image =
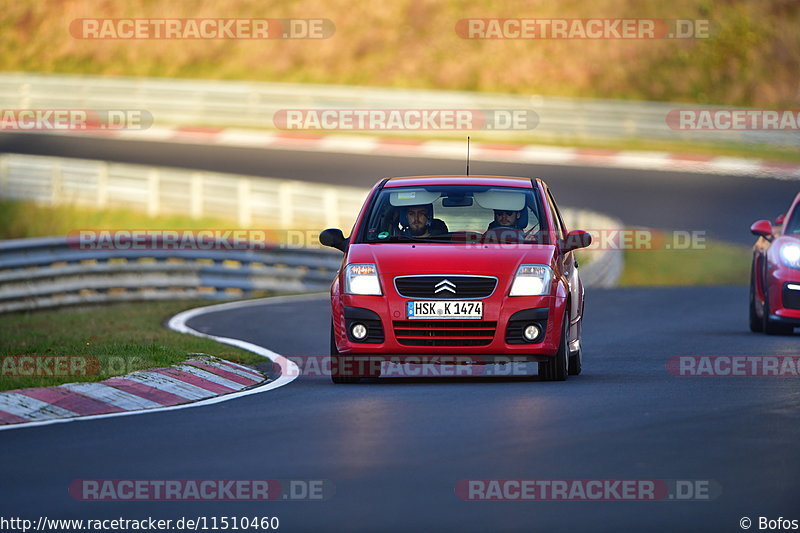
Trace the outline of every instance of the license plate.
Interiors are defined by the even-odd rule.
[[[409,301],[407,304],[407,315],[408,319],[481,319],[483,316],[483,302],[479,301]]]

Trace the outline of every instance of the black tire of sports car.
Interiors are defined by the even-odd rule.
[[[569,355],[568,374],[573,376],[576,375],[580,375],[582,368],[582,346],[575,352]]]
[[[565,313],[562,326],[561,339],[558,350],[552,360],[545,362],[540,362],[538,365],[540,381],[564,381],[567,379],[569,362],[568,331],[568,326],[569,309]]]
[[[333,325],[331,322],[330,335],[330,345],[331,367],[331,379],[334,384],[354,384],[360,382],[360,377],[350,376],[341,376],[341,369],[345,358],[339,352],[335,342]]]
[[[754,269],[751,268],[749,299],[749,327],[751,332],[758,333],[763,332],[763,323],[761,318],[757,315],[755,307],[755,278]]]

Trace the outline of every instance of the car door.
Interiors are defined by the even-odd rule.
[[[558,251],[558,258],[560,269],[569,286],[570,298],[570,331],[569,338],[574,339],[578,338],[580,332],[576,329],[579,327],[577,323],[583,312],[583,288],[578,274],[577,263],[573,250],[563,254],[561,245],[568,232],[554,198],[549,188],[546,191],[546,198],[553,217],[553,225],[558,241],[557,247]]]

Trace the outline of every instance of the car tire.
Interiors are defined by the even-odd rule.
[[[341,375],[340,369],[344,361],[345,357],[340,354],[336,345],[335,341],[333,324],[331,324],[330,333],[330,345],[331,367],[331,379],[334,384],[354,384],[360,382],[360,377],[352,376],[345,376]]]
[[[575,352],[569,355],[568,374],[572,376],[580,375],[582,368],[582,346]]]
[[[757,315],[755,305],[755,275],[753,269],[751,269],[749,299],[749,327],[752,333],[760,333],[764,331],[762,319]]]
[[[550,361],[544,362],[540,362],[538,366],[539,372],[540,380],[545,381],[566,381],[568,374],[569,358],[568,335],[568,309],[565,313],[562,325],[561,337],[558,349],[555,355]]]

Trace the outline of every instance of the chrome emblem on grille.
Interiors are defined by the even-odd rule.
[[[456,285],[447,279],[443,279],[443,280],[436,284],[435,287],[434,294],[438,294],[440,292],[447,290],[454,294],[456,293]]]

